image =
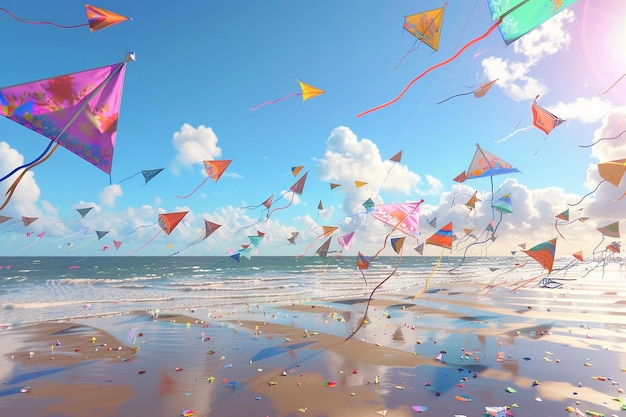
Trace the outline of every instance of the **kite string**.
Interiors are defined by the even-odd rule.
[[[437,64],[426,69],[419,75],[411,80],[398,96],[388,102],[375,107],[360,113],[356,117],[360,117],[388,106],[398,101],[408,90],[415,82],[433,70],[445,65],[454,60],[469,47],[490,35],[500,24],[503,21],[501,16],[486,32],[478,37],[473,39],[467,43],[451,57]]]
[[[442,248],[442,250],[441,254],[437,263],[434,267],[430,274],[426,279],[424,286],[424,287],[420,292],[413,296],[413,300],[417,299],[427,291],[428,285],[430,280],[434,275],[436,271],[439,267],[442,261],[443,253],[444,255],[445,248]]]
[[[607,93],[608,92],[624,78],[626,77],[626,73],[625,73],[607,89],[604,91],[599,93],[599,95],[603,95]]]
[[[269,211],[266,217],[265,221],[267,221],[273,212],[287,208],[292,204],[295,197],[295,192],[292,192],[292,194],[291,199],[287,205],[273,209],[274,210]]]
[[[5,12],[15,19],[21,22],[31,24],[46,24],[62,28],[75,28],[79,27],[88,26],[89,24],[90,23],[85,23],[74,25],[61,25],[53,22],[43,21],[32,21],[23,19],[15,15],[7,9],[0,7],[0,10]]]
[[[578,145],[579,147],[586,148],[591,147],[595,145],[601,141],[606,140],[613,140],[618,138],[625,133],[626,133],[626,130],[624,130],[616,136],[607,138],[601,138],[589,145]],[[0,180],[1,182],[1,178]]]
[[[592,194],[597,191],[601,184],[605,182],[607,180],[603,180],[599,182],[595,189],[586,194],[576,203],[572,204],[568,203],[568,206],[576,206],[581,203],[584,199]]]
[[[398,261],[393,271],[376,286],[371,292],[367,302],[365,311],[363,317],[361,321],[357,327],[344,341],[346,341],[353,337],[360,329],[363,325],[367,319],[367,313],[375,292],[390,278],[395,274],[402,260],[402,255],[403,251],[401,251]],[[386,236],[385,240],[385,244],[389,236],[393,231]],[[363,275],[364,279],[365,279],[364,273]]]
[[[469,95],[475,93],[472,91],[465,93],[460,93],[449,97],[441,101],[436,103],[436,104],[440,104],[445,102],[453,98],[461,96]]]
[[[185,199],[189,197],[195,193],[210,177],[208,175],[192,192],[185,196],[176,196],[177,198],[181,198]]]
[[[128,252],[128,254],[130,254],[135,253],[149,245],[157,236],[161,233],[162,229],[159,229],[159,231],[145,243],[141,246],[134,250]]]
[[[260,108],[266,106],[264,105],[274,104],[287,99],[295,95],[302,95],[302,93],[297,93],[293,92],[283,97],[270,101],[266,101],[254,107],[249,108],[251,111],[255,111]]]

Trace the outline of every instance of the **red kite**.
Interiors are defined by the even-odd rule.
[[[0,7],[0,9],[8,14],[15,19],[24,23],[40,25],[41,24],[45,24],[67,29],[89,26],[91,32],[97,31],[124,21],[128,20],[128,18],[108,10],[89,5],[86,5],[86,11],[88,22],[74,25],[63,25],[52,22],[44,21],[36,21],[26,20],[18,17],[6,9]]]
[[[187,198],[194,194],[209,178],[216,182],[218,181],[232,161],[233,160],[203,160],[205,171],[207,176],[192,192],[185,196],[175,196],[181,198]]]

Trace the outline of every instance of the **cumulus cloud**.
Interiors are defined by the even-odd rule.
[[[358,203],[361,204],[368,196],[377,195],[382,191],[397,194],[409,195],[413,193],[428,194],[437,194],[441,186],[440,182],[430,176],[425,182],[421,176],[413,172],[405,165],[388,160],[383,160],[376,144],[368,139],[359,139],[348,127],[340,126],[332,131],[326,142],[326,150],[322,158],[317,160],[317,173],[320,179],[340,184],[346,192],[348,199],[366,197]],[[355,187],[355,181],[367,182],[365,186],[359,188]],[[348,211],[354,208],[349,206]]]
[[[578,200],[579,196],[569,193],[558,187],[550,187],[531,189],[520,183],[514,178],[508,178],[499,186],[499,190],[494,197],[494,201],[509,192],[512,196],[513,213],[503,214],[491,209],[491,191],[479,191],[478,196],[481,201],[477,202],[475,210],[470,212],[465,203],[475,190],[466,184],[455,185],[451,191],[441,193],[439,204],[422,205],[422,219],[440,217],[438,228],[445,222],[452,221],[455,235],[460,238],[465,236],[464,229],[470,229],[474,237],[465,239],[459,246],[453,246],[456,252],[462,254],[465,246],[476,241],[486,241],[490,235],[484,231],[492,220],[496,230],[497,244],[491,245],[490,241],[472,246],[468,251],[467,255],[480,255],[489,247],[488,254],[493,255],[509,255],[511,251],[519,250],[519,245],[524,243],[529,247],[559,236],[555,227],[556,215],[567,209],[567,203]],[[600,219],[591,219],[587,222],[577,221],[578,218],[590,215],[586,209],[570,208],[570,222],[559,221],[559,231],[566,237],[558,240],[557,256],[566,256],[583,248],[591,250],[597,243],[599,236],[595,230]],[[422,222],[421,228],[426,237],[436,230]],[[430,254],[439,252],[431,249]]]
[[[108,186],[107,186],[101,191],[100,196],[101,204],[107,207],[111,207],[115,206],[115,199],[123,195],[122,187],[118,184],[113,184]]]
[[[177,153],[175,159],[172,163],[172,168],[174,172],[178,172],[180,168],[189,168],[205,160],[210,160],[221,156],[221,148],[217,147],[218,139],[212,128],[201,125],[197,128],[185,123],[178,132],[174,133],[172,142],[173,146]]]
[[[574,13],[570,9],[566,9],[534,30],[528,33],[514,43],[513,48],[514,53],[521,55],[522,59],[518,61],[490,56],[482,61],[483,69],[488,79],[498,79],[497,85],[510,97],[517,102],[534,98],[540,92],[547,92],[547,88],[541,81],[531,75],[531,69],[545,57],[555,54],[569,46],[571,39],[567,26],[574,21]]]
[[[20,181],[15,192],[3,212],[7,215],[19,215],[36,216],[41,213],[36,204],[39,199],[41,192],[35,180],[35,175],[32,171],[28,171]],[[4,142],[0,142],[0,172],[7,173],[11,171],[15,168],[24,164],[24,157],[16,150],[10,147],[8,143]],[[15,177],[12,177],[0,183],[0,195],[4,196]]]

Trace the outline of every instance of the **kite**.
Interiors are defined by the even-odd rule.
[[[303,254],[296,256],[296,260],[297,259],[301,257],[306,256],[307,251],[313,246],[318,239],[322,237],[326,237],[330,236],[333,232],[337,230],[339,227],[335,226],[322,226],[322,234],[316,236],[311,244],[305,248],[305,250]]]
[[[83,218],[93,209],[93,205],[92,207],[80,208],[78,208],[76,209],[79,214],[80,214],[81,218]]]
[[[572,256],[576,259],[581,262],[583,261],[583,251],[581,250],[572,254]]]
[[[399,163],[401,162],[402,154],[402,150],[399,151],[390,158],[390,161],[397,163]],[[387,173],[383,181],[383,185],[385,183],[391,171],[396,164],[392,164]]]
[[[329,237],[316,251],[315,253],[319,256],[325,258],[328,256],[329,249],[332,237]]]
[[[301,81],[297,80],[300,85],[301,92],[293,92],[283,97],[276,99],[272,101],[267,101],[260,104],[254,107],[249,108],[251,111],[255,111],[264,106],[270,104],[274,104],[280,101],[285,100],[293,96],[302,96],[302,101],[305,101],[311,98],[324,94],[325,92],[324,90],[314,87]]]
[[[267,221],[272,213],[278,210],[286,209],[286,208],[290,207],[294,200],[296,194],[300,196],[303,192],[308,173],[308,171],[290,187],[289,191],[291,191],[291,199],[287,205],[281,207],[275,208],[268,212],[265,220]],[[281,198],[285,195],[283,194]]]
[[[583,196],[577,203],[571,204],[568,203],[568,206],[575,206],[579,204],[587,197],[596,192],[602,183],[608,182],[619,188],[626,171],[626,158],[617,160],[600,163],[598,165],[598,172],[602,179],[598,184],[595,189]],[[622,195],[614,201],[620,201],[626,194],[626,190]]]
[[[291,167],[291,171],[294,177],[297,177],[300,172],[304,167],[305,166],[293,166],[295,167]]]
[[[370,258],[367,257],[360,252],[358,252],[357,261],[357,267],[361,270],[367,270],[369,267]]]
[[[554,260],[557,239],[555,238],[539,244],[527,250],[522,251],[539,263],[547,273],[546,278],[552,272]],[[527,279],[517,283],[511,291],[514,291],[537,279],[539,277],[532,277],[534,278]],[[550,284],[556,284],[560,287],[562,284],[554,282],[548,279],[544,282],[542,279],[542,286],[546,287]]]
[[[296,243],[296,241],[299,235],[299,232],[295,231],[297,232],[291,232],[291,237],[287,239],[290,244],[295,245]]]
[[[496,79],[491,81],[481,84],[474,90],[466,93],[462,93],[454,95],[443,100],[437,103],[438,104],[443,103],[451,99],[456,97],[468,95],[473,94],[475,98],[481,98],[485,96],[490,89],[499,79]]]
[[[461,183],[468,179],[478,178],[497,175],[519,172],[515,167],[496,156],[481,148],[477,142],[476,146],[477,148],[468,169],[454,179],[457,182]]]
[[[418,44],[406,53],[397,64],[396,69],[400,66],[405,57],[417,50],[422,43],[424,43],[435,51],[438,50],[441,28],[443,20],[444,10],[447,4],[446,2],[443,7],[415,14],[406,16],[403,27],[408,32],[415,37]]]
[[[154,240],[162,231],[169,235],[174,229],[182,220],[186,215],[188,211],[182,212],[176,212],[159,214],[157,222],[160,228],[159,231],[144,244],[138,248],[128,253],[133,253],[137,252],[142,249]]]
[[[204,228],[200,230],[198,235],[193,241],[189,243],[183,248],[172,254],[171,257],[182,253],[206,239],[218,229],[222,226],[220,225],[204,219]]]
[[[121,63],[17,85],[10,87],[0,88],[0,114],[33,131],[50,139],[48,146],[39,156],[32,161],[14,169],[0,179],[2,181],[23,169],[6,192],[7,198],[0,208],[4,208],[11,198],[18,184],[28,170],[42,163],[50,157],[60,145],[64,147],[106,173],[110,176],[116,137],[126,63],[134,60],[134,54],[127,54],[125,60]]]
[[[492,208],[493,208],[497,211],[504,214],[510,214],[513,212],[512,208],[511,195],[510,193],[506,193],[492,204]]]
[[[160,168],[156,169],[142,170],[118,182],[117,184],[120,184],[140,174],[142,174],[144,178],[144,184],[142,185],[145,185],[152,179],[157,175],[165,169],[163,168]]]
[[[346,251],[350,251],[354,234],[355,233],[354,231],[347,234],[341,236],[337,238],[337,240],[342,249]]]
[[[558,221],[560,220],[569,221],[569,209],[566,209],[566,210],[556,215],[555,226],[555,228],[560,237],[564,239],[564,237],[562,234],[558,229]]]
[[[203,160],[205,171],[207,176],[192,192],[185,196],[175,196],[181,198],[187,198],[194,194],[209,178],[216,182],[218,181],[232,161],[233,160]]]
[[[463,46],[454,54],[447,59],[426,69],[407,84],[398,96],[387,102],[359,113],[357,118],[389,106],[400,100],[413,84],[432,71],[445,65],[459,57],[466,49],[488,37],[498,26],[505,42],[509,44],[540,25],[574,3],[577,0],[556,0],[552,1],[542,0],[488,0],[494,22],[485,33],[471,40]]]
[[[23,23],[39,25],[44,24],[66,29],[88,26],[91,32],[97,31],[127,20],[128,18],[105,9],[94,7],[96,6],[86,5],[86,11],[88,22],[74,25],[63,25],[52,22],[44,21],[36,21],[26,20],[18,17],[8,10],[0,7],[0,10],[8,14],[13,18]]]
[[[46,232],[47,231],[42,231],[44,232],[39,233],[36,238],[33,242],[17,250],[19,252],[20,252],[33,246],[40,241],[42,237],[43,238]],[[31,235],[27,234],[27,238],[28,237]]]
[[[533,102],[532,106],[533,126],[534,126],[541,130],[547,135],[555,128],[561,124],[565,122],[565,120],[558,117],[553,114],[537,104],[537,98],[540,96],[536,96],[535,100]]]
[[[372,217],[380,221],[393,227],[392,232],[398,230],[412,237],[417,238],[419,237],[419,219],[420,207],[424,200],[414,202],[390,204],[376,205],[371,213]]]
[[[472,210],[475,210],[475,206],[476,202],[482,201],[481,200],[477,198],[477,192],[479,191],[475,191],[471,198],[465,203],[465,206],[469,208],[466,218],[468,218]]]
[[[108,231],[102,231],[96,230],[96,237],[94,237],[89,240],[78,246],[71,246],[71,250],[76,250],[81,248],[96,240],[99,240],[107,234],[110,232]],[[84,233],[79,230],[79,233],[83,233],[85,237],[89,229],[85,228]],[[70,236],[76,235],[76,233],[72,235]],[[61,239],[65,239],[67,237],[65,237]]]
[[[621,252],[620,247],[621,249],[621,244],[618,242],[615,241],[610,244],[606,246],[606,250],[610,251],[614,253],[618,253],[619,254]]]
[[[414,246],[414,250],[421,255],[423,255],[424,243],[422,243],[415,247]]]

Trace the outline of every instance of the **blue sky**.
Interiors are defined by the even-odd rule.
[[[443,6],[441,1],[254,1],[125,2],[108,0],[95,4],[133,19],[93,33],[86,28],[68,29],[21,23],[0,12],[0,33],[6,41],[0,45],[4,61],[0,85],[7,86],[120,62],[129,50],[137,56],[127,67],[111,178],[64,148],[26,175],[1,216],[39,218],[26,228],[20,222],[0,224],[0,255],[57,256],[170,255],[194,242],[206,220],[223,225],[218,232],[185,251],[184,255],[229,255],[250,242],[247,236],[262,231],[266,235],[254,255],[299,255],[321,232],[321,225],[339,226],[333,237],[355,231],[355,240],[348,255],[375,253],[391,228],[363,213],[362,202],[371,197],[378,205],[423,200],[420,243],[436,230],[425,220],[438,217],[438,228],[453,220],[455,234],[461,238],[469,228],[478,237],[492,218],[490,178],[455,183],[452,179],[469,166],[477,144],[518,168],[520,173],[493,177],[495,197],[511,192],[514,213],[504,215],[495,242],[474,247],[468,254],[509,254],[523,242],[530,246],[556,237],[555,215],[570,207],[572,219],[589,216],[589,221],[560,225],[565,238],[558,241],[557,255],[568,256],[579,249],[589,255],[603,237],[595,228],[625,218],[626,200],[613,201],[625,191],[607,183],[578,206],[568,207],[599,184],[597,163],[626,157],[626,137],[582,148],[600,138],[616,136],[626,128],[626,82],[599,96],[626,71],[626,36],[623,27],[626,5],[622,0],[603,0],[601,9],[589,0],[582,0],[507,47],[497,31],[468,49],[458,59],[418,80],[397,103],[357,119],[358,113],[394,98],[409,81],[425,69],[453,55],[463,44],[485,32],[492,24],[486,0],[450,1],[445,10],[438,52],[422,44],[396,67],[403,55],[417,44],[403,28],[404,16]],[[5,118],[0,121],[0,172],[5,173],[42,152],[48,140]],[[70,25],[86,22],[84,2],[66,0],[53,6],[27,1],[7,6],[18,17]],[[301,165],[309,172],[303,194],[295,197],[292,206],[275,212],[265,221],[263,211],[243,208],[260,204],[273,193],[275,200],[297,181],[289,168]],[[538,94],[538,103],[566,121],[547,136],[532,126],[531,103]],[[192,197],[181,199],[205,179],[201,160],[228,159],[234,160],[218,183],[208,180]],[[188,216],[168,237],[163,232],[142,248],[158,231],[157,214],[190,210]],[[250,107],[300,91],[297,79],[327,91],[305,102],[297,96],[251,111]],[[462,96],[438,105],[439,101],[497,77],[498,81],[485,97]],[[146,186],[140,176],[115,184],[143,169],[165,168]],[[476,190],[481,201],[470,215],[464,203]],[[82,219],[75,208],[95,207]],[[295,231],[300,232],[296,246],[286,241]],[[95,241],[95,230],[110,231],[104,238]],[[289,192],[274,207],[284,206],[292,198]],[[425,254],[440,254],[438,247],[427,246]],[[402,149],[401,163],[388,160]],[[111,247],[113,239],[123,242],[118,251]],[[89,229],[86,235],[77,235],[79,225]],[[0,182],[0,191],[5,191],[11,181]],[[343,184],[331,192],[329,182]],[[369,183],[355,189],[354,180]],[[463,254],[463,244],[450,253]],[[408,249],[419,243],[411,238]]]

